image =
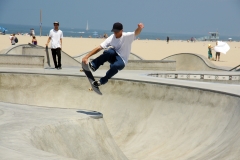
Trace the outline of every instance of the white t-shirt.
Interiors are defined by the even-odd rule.
[[[112,46],[120,57],[122,58],[125,64],[127,64],[129,55],[131,51],[131,45],[132,43],[135,39],[135,32],[123,32],[121,37],[120,38],[116,38],[114,34],[113,34],[107,38],[104,42],[100,44],[103,49],[104,47],[104,49],[110,46]]]
[[[63,37],[63,32],[60,30],[57,31],[53,29],[51,30],[50,31],[49,36],[51,39],[51,48],[56,49],[57,48],[61,48],[60,38],[61,40]]]
[[[15,36],[11,36],[11,43],[14,44],[15,44]]]

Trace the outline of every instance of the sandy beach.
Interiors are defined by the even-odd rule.
[[[134,53],[146,60],[160,60],[164,58],[173,54],[182,53],[193,53],[200,54],[207,57],[208,53],[208,43],[215,47],[215,42],[203,42],[201,41],[193,43],[194,42],[180,41],[172,41],[168,44],[163,40],[137,40],[133,42],[132,49],[132,53]],[[63,50],[71,56],[75,56],[89,51],[100,44],[105,39],[89,38],[80,38],[64,37],[63,42]],[[216,65],[221,66],[225,66],[234,67],[240,64],[240,42],[228,42],[229,46],[231,47],[230,51],[226,55],[221,53],[220,61],[211,61]],[[0,35],[0,51],[7,48],[11,46],[9,38],[9,35]],[[17,35],[19,42],[18,44],[26,44],[31,42],[31,37],[23,35]],[[44,36],[41,37],[37,36],[38,45],[45,46],[48,37]],[[213,51],[213,57],[215,57],[215,51]]]

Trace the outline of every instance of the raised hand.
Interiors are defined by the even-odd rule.
[[[143,23],[139,23],[138,26],[138,28],[143,29],[144,28],[144,24]]]

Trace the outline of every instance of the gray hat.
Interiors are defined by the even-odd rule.
[[[60,22],[56,21],[52,24],[58,24],[59,26],[59,23]]]

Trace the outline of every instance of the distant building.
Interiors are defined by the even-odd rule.
[[[209,36],[208,40],[213,41],[218,41],[219,39],[219,33],[217,32],[209,32],[210,36]]]
[[[219,33],[217,32],[209,32],[209,36],[205,36],[200,38],[197,38],[198,41],[218,41],[219,39]]]

